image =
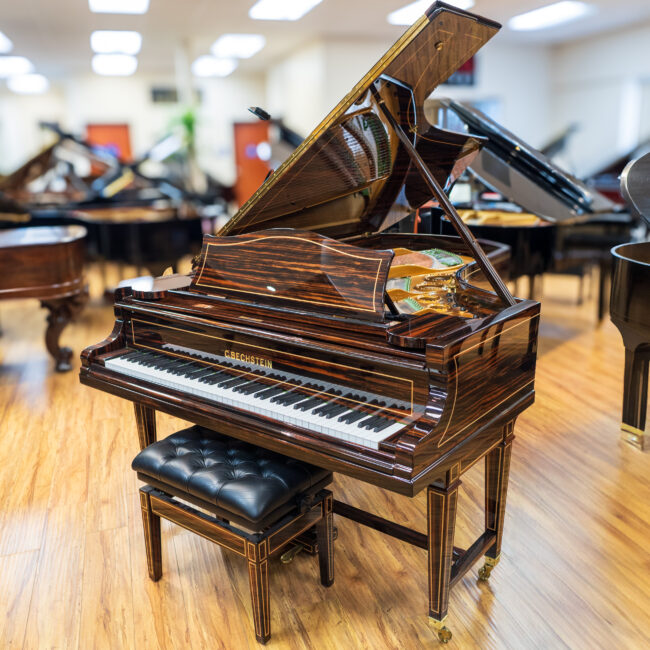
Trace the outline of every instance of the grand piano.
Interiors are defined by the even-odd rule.
[[[127,164],[102,151],[98,151],[87,142],[51,123],[41,123],[43,127],[53,132],[57,138],[55,142],[0,182],[0,195],[21,205],[21,212],[31,215],[30,226],[56,226],[83,225],[88,233],[86,240],[88,259],[103,262],[107,260],[136,266],[139,271],[146,269],[155,274],[161,273],[169,266],[176,266],[180,258],[200,251],[203,232],[212,229],[211,219],[226,212],[226,201],[232,197],[230,190],[209,179],[206,191],[200,194],[192,191],[179,178],[149,177],[141,170],[156,156],[174,153],[169,144],[170,137],[158,143],[137,161]],[[90,167],[90,175],[81,175],[76,171],[85,165]],[[0,220],[3,206],[0,201]]]
[[[612,246],[629,241],[637,220],[621,205],[616,203],[557,166],[549,159],[479,110],[467,104],[444,98],[428,99],[425,109],[431,120],[485,137],[485,145],[467,170],[478,190],[472,201],[462,207],[470,208],[463,214],[476,236],[507,243],[512,251],[508,275],[513,280],[526,275],[530,281],[530,298],[534,297],[535,279],[547,271],[582,274],[588,266],[596,264],[599,270],[598,321],[602,319],[606,305],[606,286],[611,273],[611,257],[609,253]],[[486,188],[503,197],[499,203],[480,201]],[[450,233],[453,226],[444,219],[437,224],[435,232]]]
[[[611,297],[611,318],[622,335],[625,348],[625,364],[623,402],[621,431],[624,439],[642,450],[648,449],[650,433],[645,431],[648,393],[648,377],[650,361],[650,241],[622,244],[612,249],[614,268]],[[650,152],[638,159],[630,162],[625,168],[621,176],[621,192],[631,209],[650,223]]]
[[[446,621],[450,589],[484,555],[479,577],[486,579],[500,558],[510,458],[516,417],[533,403],[539,316],[538,302],[513,298],[494,268],[508,257],[505,245],[476,241],[454,209],[442,188],[450,187],[479,151],[481,139],[436,128],[424,119],[423,100],[498,31],[499,24],[441,3],[434,3],[243,206],[217,236],[206,236],[191,274],[168,276],[118,289],[115,296],[116,323],[108,338],[82,352],[81,383],[134,402],[140,446],[145,447],[156,438],[155,414],[158,410],[409,497],[428,491],[423,533],[337,500],[336,513],[428,551],[429,615],[441,642],[452,638]],[[453,546],[458,494],[463,473],[483,459],[486,467],[484,531],[467,550]],[[385,233],[386,229],[434,197],[458,229],[458,236]]]

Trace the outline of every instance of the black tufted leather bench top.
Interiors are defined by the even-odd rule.
[[[255,524],[262,522],[272,513],[287,504],[296,505],[296,498],[316,488],[320,488],[330,482],[332,477],[329,471],[305,463],[226,436],[198,426],[193,426],[152,444],[139,453],[131,465],[145,481],[151,478],[151,483],[163,489],[168,486],[178,497],[186,494],[216,506],[219,510]]]

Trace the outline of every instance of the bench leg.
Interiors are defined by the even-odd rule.
[[[267,543],[265,539],[258,544],[248,543],[247,549],[249,577],[256,639],[264,645],[270,638],[270,606],[268,572],[268,560]]]
[[[333,536],[333,498],[330,493],[323,501],[323,517],[316,526],[319,559],[320,577],[322,585],[328,587],[332,585],[334,581]]]
[[[146,488],[140,488],[140,495],[147,560],[148,570],[151,580],[158,581],[162,576],[161,524],[160,517],[153,513],[151,505],[150,494]]]

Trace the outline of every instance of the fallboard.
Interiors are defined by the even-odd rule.
[[[265,382],[281,384],[289,389],[293,386],[306,393],[313,392],[331,396],[353,408],[362,400],[381,398],[386,404],[385,412],[398,421],[406,421],[423,413],[428,393],[427,371],[407,366],[387,363],[357,353],[341,354],[312,346],[307,342],[303,345],[276,341],[271,332],[269,337],[244,334],[203,322],[178,320],[164,316],[132,312],[125,322],[128,346],[158,352],[182,359],[197,359],[196,352],[201,354],[200,363],[218,368],[227,368],[230,373],[245,375],[263,372]],[[304,385],[306,379],[320,383],[316,391]]]

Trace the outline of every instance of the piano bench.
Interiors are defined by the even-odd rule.
[[[332,492],[323,488],[333,480],[331,472],[194,425],[148,446],[137,455],[132,465],[139,478],[147,484],[140,489],[145,542],[149,575],[156,582],[162,575],[162,562],[160,517],[165,518],[247,559],[256,639],[265,644],[270,639],[270,619],[268,577],[268,560],[306,531],[316,527],[321,583],[329,587],[333,582],[333,533]]]

